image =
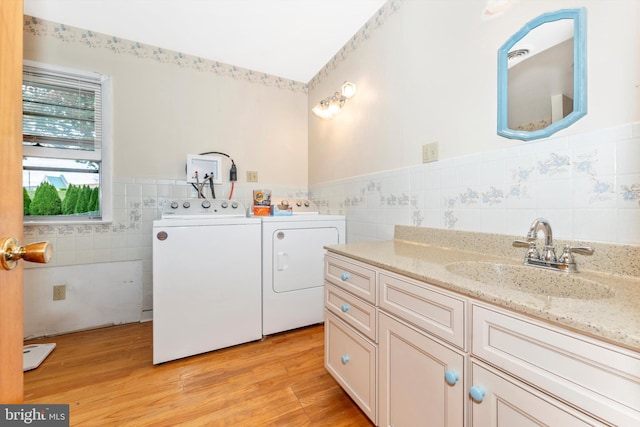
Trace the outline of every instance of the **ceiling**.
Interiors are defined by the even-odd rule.
[[[172,50],[301,82],[308,83],[317,73],[382,6],[386,0],[24,0],[24,13],[47,20]]]

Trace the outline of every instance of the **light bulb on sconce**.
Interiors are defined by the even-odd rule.
[[[339,113],[345,102],[346,98],[341,95],[340,93],[336,92],[335,92],[333,96],[331,98],[329,105],[329,110],[333,116]]]
[[[329,109],[330,103],[329,99],[324,99],[319,102],[313,107],[312,112],[317,116],[323,119],[328,119],[332,118],[333,114]]]
[[[350,82],[344,82],[344,83],[341,88],[341,95],[348,99],[352,98],[355,95],[356,91],[356,85]]]
[[[345,82],[342,86],[340,92],[336,92],[331,96],[324,99],[319,102],[312,108],[312,112],[317,116],[323,119],[330,119],[340,112],[346,101],[354,96],[356,91],[356,85],[350,82]]]

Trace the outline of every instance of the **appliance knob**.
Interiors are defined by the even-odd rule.
[[[305,207],[310,207],[310,203],[309,201],[305,201],[304,204]]]
[[[228,203],[225,201],[221,203],[221,207],[225,209],[228,207]]]
[[[170,205],[171,208],[173,209],[177,209],[179,206],[178,202],[174,201],[172,201]]]
[[[237,209],[238,207],[238,203],[235,201],[233,201],[231,205],[231,206],[233,209]]]
[[[203,209],[204,208],[207,209],[211,207],[211,202],[208,200],[204,200],[201,205]]]
[[[190,203],[189,201],[185,201],[183,204],[183,206],[186,210],[186,208],[190,208]]]
[[[299,201],[297,201],[296,204],[296,206],[300,207],[301,205],[302,207],[302,203]]]
[[[289,206],[289,201],[287,200],[282,200],[281,205],[287,207]]]

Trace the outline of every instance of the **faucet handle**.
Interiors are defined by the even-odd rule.
[[[516,247],[529,248],[532,242],[520,240],[514,240],[512,244],[513,247]],[[534,244],[536,243],[534,242],[533,242]]]
[[[584,247],[580,246],[574,247],[568,244],[563,247],[564,249],[562,255],[559,257],[558,262],[566,264],[575,264],[575,262],[572,254],[575,253],[583,255],[592,255],[596,251],[590,247]]]
[[[511,244],[515,247],[529,248],[526,254],[525,259],[539,259],[540,255],[537,249],[535,240],[521,241],[523,240],[516,240]]]
[[[595,251],[593,248],[584,246],[580,246],[574,247],[569,245],[565,245],[565,250],[567,250],[571,253],[575,253],[583,255],[593,255]]]
[[[564,246],[563,255],[564,257],[566,253],[567,255],[571,256],[572,253],[575,253],[583,255],[593,255],[595,251],[593,248],[584,246],[577,246],[575,247],[568,244]]]

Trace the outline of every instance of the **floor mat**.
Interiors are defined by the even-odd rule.
[[[38,367],[54,349],[56,345],[55,343],[48,343],[46,344],[33,344],[27,345],[23,347],[23,371],[26,371],[34,369]]]

